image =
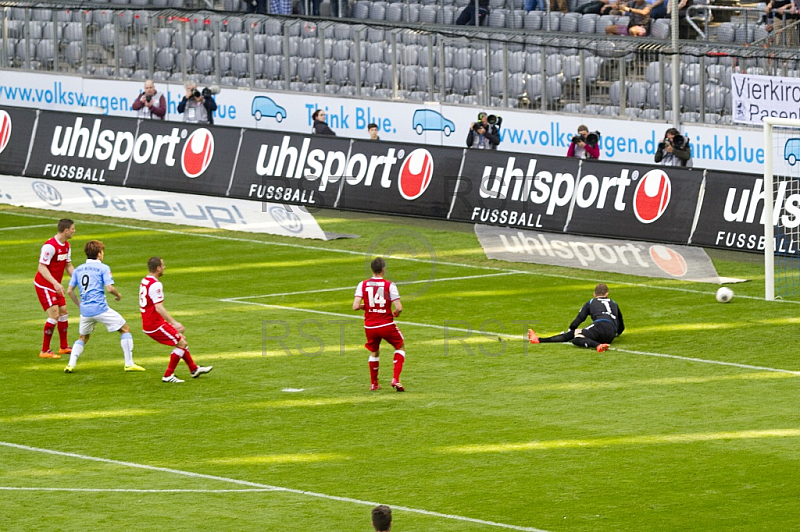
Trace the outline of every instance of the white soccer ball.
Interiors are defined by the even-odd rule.
[[[734,292],[730,288],[726,287],[720,287],[716,293],[716,300],[721,303],[725,303],[729,302],[733,298]]]

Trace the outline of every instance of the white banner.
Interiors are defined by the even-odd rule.
[[[225,88],[215,97],[218,107],[214,120],[217,125],[257,128],[288,132],[310,133],[312,125],[311,115],[316,108],[326,109],[328,124],[340,136],[368,139],[367,124],[377,123],[381,139],[421,144],[465,147],[467,132],[481,110],[503,116],[500,150],[543,155],[566,155],[571,139],[581,123],[600,133],[601,159],[637,163],[652,163],[656,147],[671,124],[646,121],[587,116],[566,116],[555,113],[520,111],[509,109],[484,109],[434,103],[382,101],[307,93],[273,92]],[[106,114],[131,117],[136,115],[129,108],[144,86],[142,82],[87,79],[71,76],[0,70],[0,105],[58,110],[91,112],[90,108],[101,108]],[[715,126],[685,125],[682,132],[692,142],[694,167],[755,173],[763,173],[763,135],[758,129]],[[169,120],[182,121],[176,107],[186,92],[181,84],[157,82],[156,88],[167,95]]]
[[[761,126],[765,117],[775,117],[795,119],[800,119],[800,79],[757,75],[739,74],[733,73],[732,78],[732,93],[733,121]]]
[[[101,186],[0,175],[0,203],[42,209],[64,211],[167,223],[305,238],[327,240],[326,236],[312,215],[303,207],[185,194],[151,191],[109,186]]]

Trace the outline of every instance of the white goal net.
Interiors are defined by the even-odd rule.
[[[779,298],[800,296],[800,202],[797,201],[800,196],[800,120],[795,120],[776,118],[766,118],[764,122],[765,145],[764,196],[765,276],[765,299],[770,300]]]

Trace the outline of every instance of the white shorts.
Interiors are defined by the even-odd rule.
[[[110,309],[100,314],[90,317],[81,316],[79,326],[79,335],[88,335],[93,333],[96,322],[105,326],[109,332],[115,332],[121,329],[126,323],[126,321],[117,311]]]

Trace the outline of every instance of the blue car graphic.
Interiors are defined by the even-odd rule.
[[[791,138],[786,141],[784,148],[784,157],[786,161],[788,161],[791,166],[794,166],[800,158],[800,138]]]
[[[446,118],[438,112],[430,109],[418,109],[413,116],[413,127],[418,135],[422,135],[424,131],[440,131],[444,132],[445,136],[450,136],[451,133],[455,131],[455,127],[454,123]]]
[[[257,121],[260,121],[262,117],[274,117],[277,122],[281,122],[286,118],[287,114],[285,109],[274,102],[271,98],[264,96],[255,96],[252,102],[251,112]]]

